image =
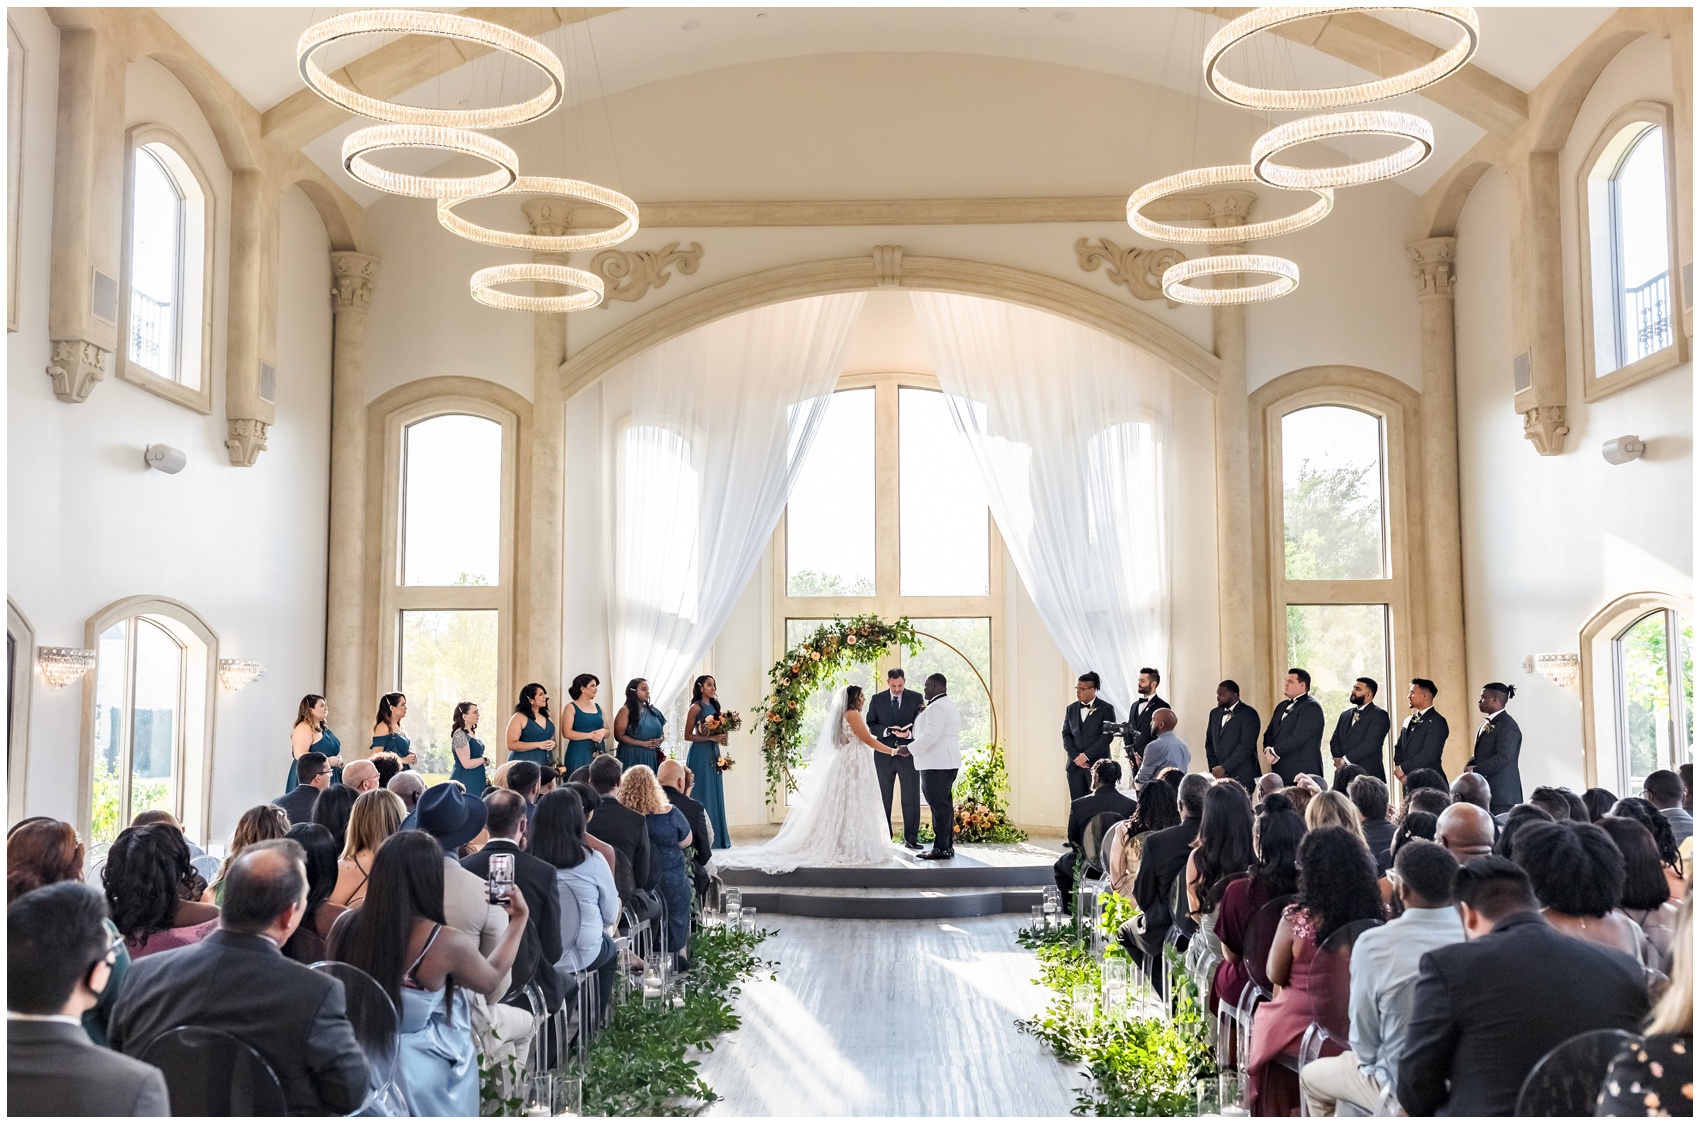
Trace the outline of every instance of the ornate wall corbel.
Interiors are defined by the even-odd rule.
[[[1074,246],[1080,268],[1091,273],[1101,264],[1106,266],[1109,280],[1128,289],[1132,295],[1141,300],[1163,299],[1161,279],[1166,270],[1187,259],[1186,253],[1171,247],[1148,248],[1136,247],[1123,248],[1106,237],[1093,242],[1081,237]],[[1167,301],[1168,307],[1177,307],[1177,302]]]
[[[80,403],[87,399],[94,385],[106,377],[111,352],[89,341],[80,339],[55,339],[53,345],[51,361],[46,371],[51,378],[55,395],[63,402]]]
[[[681,249],[678,242],[673,242],[658,250],[646,251],[604,250],[593,259],[591,270],[606,282],[604,309],[612,301],[637,301],[650,290],[662,287],[671,279],[670,269],[676,269],[680,274],[689,275],[697,271],[703,250],[700,244],[694,242],[687,248]]]
[[[266,439],[269,426],[267,422],[252,418],[231,417],[227,420],[229,434],[226,443],[232,465],[236,467],[252,467],[257,462],[258,454],[266,449]]]
[[[1544,456],[1557,455],[1563,451],[1564,438],[1569,432],[1565,414],[1565,407],[1561,405],[1536,406],[1524,413],[1524,437],[1531,442],[1539,454]]]

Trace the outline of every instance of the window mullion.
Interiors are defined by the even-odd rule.
[[[1685,705],[1682,689],[1682,654],[1680,646],[1680,622],[1677,612],[1668,609],[1662,614],[1666,637],[1667,719],[1669,727],[1669,761],[1660,763],[1660,767],[1675,770],[1683,759],[1686,726]]]
[[[124,692],[121,717],[118,770],[118,814],[117,830],[121,831],[129,824],[131,817],[131,787],[133,764],[134,710],[135,704],[135,681],[138,668],[139,617],[126,620],[126,638],[124,672]]]
[[[901,607],[900,592],[900,448],[898,430],[900,424],[898,390],[895,380],[882,377],[875,385],[875,501],[876,564],[875,587],[878,612],[887,617],[899,615]]]

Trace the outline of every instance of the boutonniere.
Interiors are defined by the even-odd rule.
[[[1419,713],[1411,716],[1409,725],[1414,726],[1420,724],[1423,720],[1423,715]]]
[[[1482,732],[1485,733],[1492,732],[1495,728],[1495,724],[1493,720],[1490,720],[1485,723]]]
[[[1096,707],[1094,706],[1088,706],[1083,709],[1083,714],[1085,717],[1089,717],[1095,713]]]

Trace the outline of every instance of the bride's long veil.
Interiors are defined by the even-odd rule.
[[[833,690],[825,718],[814,739],[803,751],[804,767],[795,778],[797,785],[795,798],[790,802],[795,806],[807,804],[810,790],[816,788],[826,765],[835,761],[838,753],[848,739],[846,720],[848,688],[841,687]]]

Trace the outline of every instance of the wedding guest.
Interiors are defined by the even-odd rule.
[[[305,910],[298,926],[283,947],[284,954],[300,963],[310,965],[325,959],[326,941],[336,920],[346,911],[345,907],[329,901],[338,881],[338,850],[330,831],[319,823],[305,823],[291,827],[286,836],[302,847],[308,887]]]
[[[1648,829],[1655,842],[1673,898],[1679,899],[1688,893],[1688,865],[1684,860],[1668,819],[1663,816],[1647,801],[1641,798],[1625,798],[1614,804],[1610,815],[1634,819]]]
[[[1358,766],[1364,773],[1386,782],[1383,761],[1387,737],[1391,729],[1391,718],[1385,710],[1375,704],[1374,700],[1379,688],[1374,678],[1362,677],[1355,680],[1350,693],[1350,708],[1340,714],[1330,741],[1330,751],[1333,766],[1338,770],[1349,764]]]
[[[1410,681],[1407,702],[1412,712],[1405,720],[1396,741],[1393,758],[1394,774],[1409,792],[1414,786],[1409,775],[1420,770],[1429,770],[1440,775],[1440,788],[1446,789],[1446,782],[1442,768],[1444,748],[1449,735],[1446,718],[1433,709],[1438,689],[1431,680],[1418,678]]]
[[[123,946],[111,938],[105,905],[97,891],[76,881],[60,881],[23,894],[8,904],[7,1107],[12,1118],[40,1116],[165,1116],[171,1112],[163,1074],[156,1068],[95,1044],[83,1030],[89,1013],[113,987],[112,967]]]
[[[1672,950],[1679,901],[1668,885],[1653,836],[1643,825],[1633,819],[1607,816],[1597,825],[1609,836],[1624,858],[1625,876],[1622,889],[1616,904],[1619,911],[1639,927],[1658,954],[1657,969],[1668,974],[1671,968]]]
[[[1315,794],[1306,806],[1305,817],[1307,828],[1313,831],[1325,827],[1338,827],[1348,832],[1361,842],[1366,842],[1361,821],[1356,809],[1348,798],[1339,792],[1329,791]]]
[[[475,737],[480,716],[478,706],[470,701],[456,704],[452,717],[451,750],[454,761],[449,779],[462,783],[468,793],[477,796],[482,794],[486,786],[488,760],[483,742]]]
[[[1355,764],[1348,763],[1336,769],[1328,789],[1344,794],[1348,793],[1351,782],[1360,776],[1366,775],[1364,770]]]
[[[593,835],[589,834],[589,821],[601,803],[601,797],[590,784],[588,780],[570,782],[565,786],[566,790],[574,792],[580,800],[583,807],[587,826],[585,840],[587,845],[603,857],[611,872],[616,869],[618,859],[614,848]],[[584,771],[588,775],[588,766]]]
[[[320,794],[329,787],[331,773],[327,757],[311,752],[298,757],[294,763],[299,783],[284,795],[273,800],[272,805],[283,810],[290,823],[310,822],[313,808]]]
[[[540,766],[551,763],[556,745],[556,727],[548,708],[549,696],[540,683],[529,683],[521,689],[519,699],[507,724],[505,739],[509,762],[528,761]]]
[[[1452,802],[1471,803],[1485,810],[1490,810],[1491,802],[1491,789],[1487,781],[1478,773],[1466,771],[1453,780],[1450,789]]]
[[[1268,796],[1283,790],[1285,786],[1284,780],[1276,773],[1265,773],[1258,778],[1253,798],[1254,805],[1258,805]]]
[[[1358,815],[1363,838],[1376,859],[1379,872],[1384,873],[1392,865],[1391,847],[1396,831],[1395,826],[1388,821],[1389,793],[1386,785],[1377,777],[1366,775],[1352,780],[1347,790],[1347,794]]]
[[[1214,934],[1215,915],[1228,879],[1244,874],[1255,859],[1253,814],[1245,790],[1236,782],[1214,784],[1206,791],[1198,835],[1183,870],[1188,914],[1198,920],[1198,926]]]
[[[536,796],[539,800],[557,787],[563,775],[560,770],[552,766],[543,766],[539,772],[539,778],[536,790]]]
[[[1061,737],[1066,761],[1065,771],[1071,802],[1089,794],[1091,769],[1094,762],[1109,759],[1112,736],[1103,729],[1106,725],[1115,723],[1115,708],[1109,701],[1098,697],[1101,680],[1097,673],[1088,671],[1079,676],[1076,688],[1076,702],[1066,709]]]
[[[1432,813],[1419,811],[1410,813],[1400,821],[1389,850],[1390,859],[1396,862],[1398,854],[1404,846],[1414,840],[1434,841],[1438,817]],[[1402,911],[1402,901],[1397,891],[1397,885],[1391,873],[1385,871],[1379,879],[1380,890],[1390,916],[1396,916]]]
[[[513,968],[510,994],[533,984],[542,995],[544,1011],[559,1011],[566,996],[566,986],[553,967],[562,955],[562,932],[555,871],[549,862],[527,849],[531,842],[522,798],[509,790],[494,790],[485,797],[487,842],[477,852],[462,859],[460,866],[480,878],[488,880],[494,855],[510,855],[516,890],[525,896],[530,917]]]
[[[1437,817],[1451,807],[1453,802],[1447,792],[1441,789],[1425,787],[1407,791],[1404,816],[1421,811]]]
[[[1593,787],[1584,791],[1581,795],[1584,806],[1588,813],[1590,822],[1598,823],[1603,817],[1612,814],[1612,809],[1619,799],[1609,790],[1599,787]]]
[[[1569,819],[1573,822],[1584,823],[1593,822],[1588,814],[1586,806],[1582,801],[1581,797],[1567,786],[1561,786],[1558,790],[1566,800],[1569,810]]]
[[[1065,900],[1069,900],[1075,891],[1078,867],[1083,860],[1085,828],[1098,815],[1110,813],[1123,820],[1133,815],[1138,805],[1119,790],[1118,786],[1122,773],[1120,763],[1106,759],[1094,762],[1093,769],[1093,792],[1071,803],[1066,832],[1068,847],[1053,865],[1053,876]]]
[[[549,795],[540,804],[530,846],[533,857],[551,867],[557,925],[555,970],[571,975],[587,971],[597,973],[600,1014],[605,1015],[612,995],[616,965],[616,951],[609,934],[619,917],[620,901],[612,870],[605,858],[589,845],[583,804],[579,794],[569,789]]]
[[[182,825],[171,812],[160,809],[150,809],[136,813],[129,826],[136,827],[151,823],[164,823],[183,833]],[[206,852],[185,834],[184,838],[192,857],[201,857]]]
[[[403,769],[401,761],[395,754],[385,751],[379,751],[371,754],[367,759],[378,772],[380,788],[388,788],[398,775],[402,775]]]
[[[1207,763],[1212,775],[1219,779],[1229,777],[1235,779],[1250,793],[1256,793],[1259,779],[1257,748],[1261,722],[1255,709],[1241,701],[1239,685],[1233,680],[1223,680],[1217,688],[1217,706],[1211,710],[1206,725],[1205,748]]]
[[[1317,792],[1316,788],[1299,785],[1291,785],[1280,789],[1281,793],[1286,796],[1296,809],[1303,815],[1306,811],[1310,802]]]
[[[1321,707],[1310,694],[1311,678],[1305,668],[1288,668],[1283,688],[1285,699],[1275,708],[1262,740],[1271,768],[1292,785],[1300,773],[1320,775],[1322,771],[1321,742],[1326,721]]]
[[[627,682],[624,706],[616,713],[613,730],[617,745],[616,754],[621,767],[628,769],[636,765],[643,765],[653,770],[666,754],[660,748],[664,740],[665,716],[650,700],[650,688],[646,679],[638,678]]]
[[[1184,778],[1178,790],[1177,802],[1181,820],[1178,826],[1153,833],[1145,844],[1134,886],[1134,899],[1142,914],[1122,929],[1120,936],[1130,953],[1150,973],[1160,955],[1163,942],[1173,923],[1170,907],[1176,882],[1181,876],[1199,831],[1205,796],[1211,785],[1210,779],[1202,774],[1191,774]]]
[[[399,774],[390,784],[387,789],[401,799],[408,815],[416,810],[426,788],[426,781],[415,772],[410,771]]]
[[[1554,822],[1551,816],[1544,810],[1531,804],[1525,803],[1515,807],[1506,817],[1493,848],[1493,854],[1510,860],[1515,838],[1522,828],[1532,823],[1549,823]]]
[[[512,767],[507,774],[505,788],[518,794],[524,801],[525,814],[528,825],[534,817],[538,795],[537,791],[541,776],[541,769],[532,762],[526,761],[512,762]]]
[[[1529,825],[1518,834],[1511,859],[1526,871],[1547,922],[1561,932],[1599,946],[1626,954],[1641,965],[1657,967],[1657,954],[1639,927],[1615,908],[1622,897],[1626,873],[1624,857],[1604,830],[1592,824],[1561,823]]]
[[[1136,791],[1167,769],[1179,769],[1184,773],[1190,764],[1190,750],[1174,732],[1178,723],[1178,718],[1172,709],[1163,706],[1150,715],[1149,734],[1142,738],[1142,762],[1134,781]]]
[[[1515,694],[1515,686],[1491,681],[1482,688],[1477,707],[1486,719],[1477,733],[1472,754],[1465,767],[1476,772],[1488,782],[1491,792],[1490,812],[1497,815],[1508,811],[1523,800],[1522,786],[1518,762],[1522,741],[1522,733],[1514,718],[1505,711],[1506,704]]]
[[[701,675],[693,683],[692,699],[684,727],[689,748],[685,764],[699,780],[699,790],[697,800],[706,810],[713,831],[712,846],[723,849],[731,847],[725,812],[723,780],[718,764],[722,749],[728,744],[728,734],[706,734],[700,729],[704,719],[722,714],[715,678],[710,675]]]
[[[349,909],[358,909],[365,898],[373,860],[378,847],[399,829],[407,810],[399,796],[384,788],[360,795],[352,808],[343,849],[339,857],[337,880],[329,901]]]
[[[1105,834],[1103,851],[1112,888],[1124,897],[1132,899],[1134,881],[1141,862],[1145,843],[1152,833],[1176,826],[1181,822],[1177,786],[1166,776],[1160,776],[1138,794],[1135,812],[1116,824]]]
[[[328,717],[328,703],[323,695],[310,694],[303,697],[298,707],[298,713],[290,735],[292,759],[286,774],[284,794],[291,792],[300,781],[294,764],[306,753],[315,752],[324,756],[332,770],[332,783],[340,783],[343,766],[340,741],[325,723]]]
[[[692,796],[693,772],[676,760],[662,762],[657,776],[667,800],[684,814],[691,828],[692,844],[687,853],[690,874],[698,902],[706,901],[711,882],[706,868],[712,859],[712,832],[707,809]]]
[[[606,739],[609,735],[601,707],[595,701],[600,681],[594,674],[582,673],[575,677],[569,688],[571,723],[562,733],[564,747],[561,766],[567,773],[589,765],[594,756],[605,751]]]
[[[416,755],[410,750],[410,738],[403,732],[402,725],[408,710],[407,698],[401,692],[390,692],[380,698],[373,728],[370,750],[393,753],[404,770],[417,763]]]
[[[1306,829],[1302,818],[1283,794],[1273,793],[1258,806],[1253,831],[1255,858],[1244,877],[1233,878],[1224,886],[1214,928],[1225,957],[1212,978],[1209,1000],[1213,1012],[1223,1003],[1237,1004],[1250,978],[1244,962],[1246,936],[1254,915],[1273,899],[1297,892],[1297,852]]]
[[[618,790],[619,802],[628,809],[644,816],[649,839],[657,870],[657,887],[664,903],[667,940],[666,946],[682,964],[685,958],[690,928],[691,884],[684,867],[684,848],[689,847],[692,837],[690,826],[683,813],[668,802],[653,772],[646,766],[632,766],[622,777]]]
[[[1693,816],[1683,805],[1686,788],[1680,776],[1671,770],[1659,769],[1649,774],[1643,783],[1642,797],[1654,806],[1671,824],[1678,845],[1693,835]]]
[[[1595,1116],[1693,1116],[1693,1018],[1694,1004],[1693,967],[1692,898],[1682,904],[1673,943],[1674,959],[1668,988],[1650,1014],[1644,1036],[1624,1046],[1608,1068],[1596,1109]]]
[[[590,768],[590,783],[599,796],[599,802],[589,822],[588,832],[614,849],[616,853],[615,875],[623,906],[634,906],[634,888],[655,890],[659,861],[654,859],[646,821],[642,815],[624,806],[615,794],[622,781],[622,767],[617,759],[604,755],[593,762]]]
[[[1440,792],[1450,802],[1450,792],[1448,780],[1442,771],[1436,768],[1419,768],[1407,772],[1403,785],[1408,795],[1424,788]]]
[[[353,789],[345,785],[333,785],[325,790],[314,804],[311,821],[325,827],[331,832],[339,853],[345,845],[348,823],[358,796]]]
[[[353,760],[343,771],[342,782],[358,795],[381,788],[381,778],[377,768],[370,758]]]
[[[227,854],[202,900],[221,906],[224,893],[224,881],[232,864],[242,851],[256,843],[284,838],[292,825],[283,810],[274,804],[257,806],[249,809],[240,816],[231,837]],[[307,785],[302,785],[296,791],[312,791]]]
[[[1556,822],[1565,822],[1571,819],[1569,802],[1560,789],[1550,786],[1539,786],[1529,796],[1528,803],[1542,809]]]
[[[1449,805],[1438,817],[1435,841],[1447,849],[1461,865],[1477,858],[1484,857],[1492,853],[1495,839],[1495,824],[1488,812],[1473,804],[1458,803]]]
[[[332,932],[331,953],[337,959],[365,971],[386,991],[400,1014],[399,1065],[414,1115],[474,1117],[480,1113],[480,1065],[465,994],[484,994],[505,988],[529,915],[525,895],[513,892],[497,907],[510,922],[487,954],[476,940],[446,922],[445,862],[439,842],[421,831],[402,831],[385,841],[374,858],[371,890],[363,907],[346,915]],[[454,870],[484,884],[457,866]]]

